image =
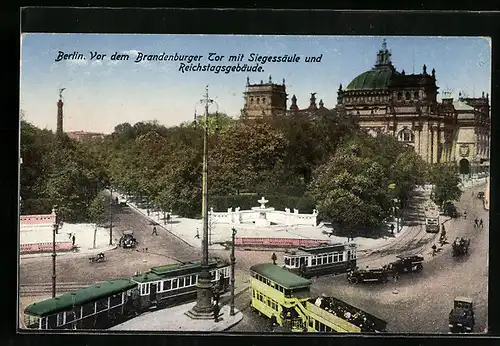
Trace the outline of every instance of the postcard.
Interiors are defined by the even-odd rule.
[[[353,36],[53,34],[24,33],[21,40],[20,121],[19,331],[121,332],[125,331],[294,333],[488,333],[488,296],[491,40],[485,37]]]

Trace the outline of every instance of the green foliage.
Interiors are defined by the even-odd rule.
[[[97,195],[92,201],[89,207],[89,217],[92,222],[96,224],[96,226],[102,225],[106,219],[106,215],[107,207],[106,198],[101,195]]]
[[[459,200],[462,194],[462,191],[458,185],[461,184],[461,180],[459,176],[457,166],[453,164],[435,164],[429,166],[428,174],[430,182],[434,187],[432,195],[432,199],[436,204],[440,206],[447,201],[455,201]]]

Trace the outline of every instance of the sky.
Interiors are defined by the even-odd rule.
[[[116,125],[126,122],[133,124],[140,121],[156,120],[167,127],[193,120],[195,111],[199,114],[204,110],[200,103],[207,85],[210,98],[215,100],[210,112],[220,111],[237,118],[243,106],[243,94],[248,76],[251,83],[267,82],[270,75],[274,83],[281,83],[284,78],[289,97],[287,108],[291,105],[290,96],[296,95],[299,108],[307,108],[311,92],[316,92],[318,102],[321,98],[327,108],[335,107],[339,85],[346,86],[358,75],[372,68],[384,37],[392,54],[392,62],[398,71],[405,70],[406,74],[421,73],[425,63],[429,74],[434,67],[439,91],[450,90],[456,97],[460,91],[469,96],[480,96],[483,91],[491,95],[491,47],[489,38],[472,37],[310,36],[242,36],[220,35],[134,35],[88,34],[27,34],[21,37],[21,55],[20,106],[26,120],[38,127],[55,130],[59,89],[63,87],[64,115],[64,130],[111,133]],[[180,61],[135,61],[139,52],[143,54],[190,55],[203,57],[192,64],[234,66],[239,63],[227,61],[230,55],[245,54],[240,65],[255,66],[257,62],[248,62],[251,53],[265,56],[297,55],[301,61],[292,63],[268,62],[261,64],[263,72],[244,72],[216,73],[208,71],[180,71]],[[85,59],[64,59],[56,61],[59,54],[82,53]],[[114,53],[130,55],[128,61],[110,60]],[[218,61],[208,61],[209,53],[225,57]],[[321,57],[321,62],[305,62],[305,57]],[[96,54],[107,54],[102,60],[97,58]]]

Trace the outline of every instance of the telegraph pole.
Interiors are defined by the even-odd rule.
[[[231,262],[231,290],[230,311],[230,316],[234,316],[235,314],[234,307],[235,309],[235,236],[237,232],[235,228],[233,226],[232,231],[232,247],[230,260]]]
[[[56,294],[56,234],[58,226],[57,222],[54,222],[53,226],[53,230],[52,253],[52,298],[55,298]]]
[[[208,86],[206,86],[206,90],[204,98],[199,102],[204,105],[205,113],[204,143],[203,152],[202,192],[202,204],[203,226],[202,255],[202,260],[201,271],[198,277],[197,290],[197,300],[195,306],[185,314],[194,319],[213,319],[212,310],[213,312],[212,297],[213,296],[211,279],[208,266],[208,242],[209,238],[208,209],[208,145],[209,123],[209,107],[216,102],[208,96]]]
[[[113,196],[112,194],[113,190],[111,185],[110,188],[110,202],[109,206],[110,218],[110,225],[109,242],[110,247],[113,243],[112,242],[112,237],[113,219],[112,210]]]

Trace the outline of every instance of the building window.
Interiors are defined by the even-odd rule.
[[[414,98],[417,99],[419,98],[419,94],[417,90],[415,93],[414,91]]]
[[[408,129],[404,129],[399,132],[398,137],[399,141],[409,142],[410,141],[414,141],[414,136],[412,131]]]
[[[398,101],[402,100],[402,92],[398,92],[397,95],[397,99]]]
[[[256,102],[259,103],[260,99],[258,98],[257,97]]]
[[[262,98],[262,103],[265,103],[265,98]]]
[[[406,100],[410,100],[411,99],[411,95],[410,92],[406,92],[405,97]]]
[[[253,103],[254,102],[254,98],[250,98],[250,103]]]

